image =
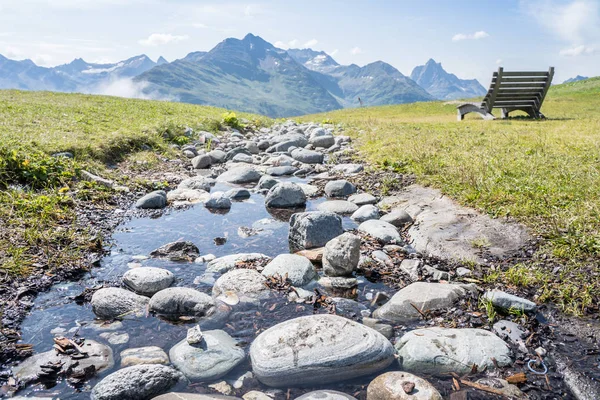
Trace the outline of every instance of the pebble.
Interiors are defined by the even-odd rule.
[[[120,353],[121,367],[122,368],[134,365],[145,364],[156,364],[169,365],[169,358],[165,351],[159,347],[155,346],[146,346],[148,347],[131,348],[124,350]]]

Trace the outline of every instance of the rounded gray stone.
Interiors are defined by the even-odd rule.
[[[302,149],[299,148],[292,151],[291,154],[292,158],[303,163],[308,164],[322,164],[324,157],[322,153],[315,151],[302,148]]]
[[[426,380],[408,372],[392,371],[378,376],[370,383],[367,389],[367,400],[443,400],[443,398],[434,386]],[[414,384],[414,389],[408,394],[404,389],[403,384],[408,382]]]
[[[242,400],[239,398],[230,396],[214,394],[198,394],[192,393],[174,392],[170,392],[153,398],[152,400]],[[270,397],[269,400],[273,400]]]
[[[295,400],[356,400],[356,398],[352,396],[342,392],[331,390],[316,390],[318,391],[313,391],[296,398]]]
[[[342,218],[334,213],[317,211],[319,212],[312,212],[296,213],[291,216],[290,221],[290,225],[288,237],[290,248],[292,252],[319,247],[323,247],[327,242],[343,233]]]
[[[144,311],[149,301],[148,297],[138,295],[128,290],[119,288],[112,287],[110,288],[103,288],[96,291],[91,298],[91,302],[92,310],[97,317],[104,319],[115,319],[132,313],[137,314]]]
[[[506,310],[510,310],[512,309],[520,311],[527,313],[533,313],[537,311],[537,306],[535,303],[528,300],[502,291],[496,290],[489,290],[484,293],[483,298],[492,302],[495,307]]]
[[[211,159],[212,164],[219,164],[225,162],[227,155],[224,151],[216,149],[209,152],[208,155]]]
[[[155,346],[149,346],[147,347],[131,348],[124,350],[120,353],[121,365],[122,368],[134,365],[147,364],[154,364],[169,365],[169,358],[165,351],[159,347]]]
[[[265,189],[269,190],[270,189],[279,183],[280,182],[276,179],[268,175],[263,175],[260,179],[257,185],[258,190],[259,189]]]
[[[351,195],[356,192],[356,187],[351,183],[346,180],[335,180],[327,183],[324,190],[328,197],[346,197]]]
[[[261,253],[238,253],[217,258],[209,262],[206,269],[206,272],[216,273],[220,273],[222,274],[228,271],[235,269],[238,262],[251,262],[256,261],[262,259],[270,259],[269,257]]]
[[[348,201],[352,202],[360,206],[371,204],[376,204],[378,199],[374,196],[368,193],[360,193],[362,194],[357,194],[351,195],[348,199]]]
[[[191,288],[179,287],[172,287],[160,291],[153,295],[149,303],[149,310],[166,318],[172,319],[176,319],[183,316],[202,317],[211,313],[214,308],[214,303],[212,298],[208,295]]]
[[[203,332],[203,341],[197,345],[190,345],[185,338],[170,349],[169,354],[172,364],[186,376],[190,381],[210,381],[215,380],[225,375],[239,364],[245,360],[245,352],[229,334],[221,330],[213,330]]]
[[[138,365],[125,368],[116,371],[102,379],[92,390],[91,395],[91,400],[145,400],[161,394],[167,391],[179,382],[183,377],[180,372],[168,366],[154,364],[152,365]]]
[[[355,204],[348,201],[342,200],[329,200],[318,204],[317,209],[324,212],[331,212],[342,215],[347,215],[352,214],[358,210],[358,206]]]
[[[383,215],[380,219],[393,225],[397,227],[402,227],[409,224],[413,224],[413,219],[405,210],[399,209],[393,209],[390,213]]]
[[[367,220],[359,225],[358,230],[371,236],[379,240],[385,244],[392,243],[402,243],[402,239],[397,229],[392,225],[384,221],[378,220]]]
[[[267,207],[278,208],[286,208],[301,207],[306,204],[306,196],[302,188],[296,184],[291,182],[281,182],[272,187],[266,196],[265,203]]]
[[[345,233],[327,242],[325,246],[322,262],[324,274],[328,276],[350,276],[357,267],[360,259],[360,249],[361,241],[359,237],[350,233]]]
[[[199,176],[195,177],[187,178],[181,181],[178,186],[178,189],[185,189],[202,190],[210,193],[211,187],[211,181],[205,177]]]
[[[202,154],[195,157],[191,160],[192,165],[194,169],[203,169],[208,168],[212,164],[212,160],[209,154]]]
[[[335,140],[334,136],[330,135],[325,135],[321,136],[314,136],[310,139],[309,143],[316,147],[328,148],[334,145],[335,144]]]
[[[247,163],[252,164],[253,162],[254,161],[252,156],[247,154],[241,153],[237,153],[232,159],[233,162]]]
[[[220,192],[215,192],[211,194],[209,199],[205,203],[205,208],[220,209],[230,209],[232,204],[231,199],[224,194],[226,193]]]
[[[164,208],[167,204],[167,196],[166,192],[162,190],[158,190],[147,194],[141,198],[136,202],[136,207],[143,209],[157,209]]]
[[[270,277],[278,274],[281,278],[286,276],[294,286],[305,286],[315,279],[317,275],[313,265],[308,258],[294,254],[281,254],[276,257],[268,264],[267,264],[261,274],[266,277]]]
[[[250,269],[236,269],[226,273],[217,279],[212,289],[213,296],[218,296],[227,292],[233,292],[239,295],[242,295],[250,297],[262,297],[268,295],[269,289],[265,284],[266,278],[257,271]]]
[[[174,274],[165,269],[152,267],[142,267],[129,270],[123,275],[123,283],[130,289],[139,294],[146,296],[151,296],[161,290],[168,288],[175,280]]]
[[[233,168],[223,173],[217,177],[217,181],[220,182],[239,184],[258,182],[261,176],[261,174],[252,167],[241,166]]]
[[[276,167],[272,167],[267,169],[266,173],[273,176],[282,176],[291,175],[295,173],[298,169],[296,167],[292,166],[278,166]]]
[[[230,199],[236,200],[240,200],[247,199],[251,197],[251,193],[246,189],[242,188],[236,188],[228,190],[224,195]]]
[[[375,205],[367,204],[362,206],[352,214],[351,219],[352,219],[360,223],[368,220],[379,219],[379,210]]]
[[[394,361],[394,350],[390,342],[379,333],[361,324],[339,316],[331,315],[311,315],[286,321],[272,327],[260,334],[251,345],[250,350],[253,372],[262,383],[275,387],[302,386],[316,384],[320,385],[337,382],[372,374],[388,367]]]

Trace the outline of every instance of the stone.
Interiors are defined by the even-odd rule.
[[[206,192],[210,192],[211,188],[212,180],[202,176],[197,176],[195,177],[187,178],[181,181],[178,185],[177,189],[188,189],[205,191]]]
[[[407,372],[394,371],[382,374],[375,378],[369,385],[367,389],[367,400],[443,400],[443,398],[434,386],[424,379]]]
[[[393,243],[402,243],[402,239],[397,229],[392,225],[384,221],[378,220],[369,220],[359,224],[358,231],[365,233],[386,244]]]
[[[322,262],[323,255],[324,251],[324,247],[320,247],[322,248],[318,248],[307,250],[301,250],[295,253],[296,254],[307,258],[314,264],[321,264]]]
[[[423,274],[431,277],[431,280],[436,281],[446,281],[450,280],[450,276],[448,272],[439,270],[428,265],[424,265],[423,268]]]
[[[222,274],[236,268],[237,263],[252,263],[260,260],[264,260],[268,261],[271,258],[261,253],[240,253],[238,254],[229,255],[217,258],[209,262],[206,268],[206,272],[218,273]]]
[[[178,189],[180,188],[174,190],[167,193],[167,202],[184,201],[194,203],[205,202],[210,198],[210,194],[207,192],[202,190],[186,189]]]
[[[143,313],[149,301],[148,297],[141,296],[124,289],[111,287],[109,288],[101,288],[94,293],[91,299],[92,310],[96,316],[102,319],[116,319],[123,316],[133,314],[137,315]]]
[[[159,347],[155,346],[147,346],[149,347],[131,348],[125,350],[120,353],[121,367],[122,368],[134,365],[145,364],[154,364],[169,365],[169,358],[165,351]]]
[[[106,179],[96,175],[84,170],[81,170],[81,175],[82,179],[95,183],[108,188],[112,188],[114,184],[113,180]]]
[[[191,288],[179,287],[171,287],[158,292],[150,298],[149,306],[149,310],[168,319],[174,320],[183,317],[203,317],[212,313],[215,305],[212,298],[208,295]]]
[[[368,193],[360,193],[362,194],[357,194],[351,195],[348,199],[348,201],[352,202],[358,205],[359,206],[376,204],[378,199],[374,196]]]
[[[258,142],[258,148],[262,151],[266,150],[270,145],[268,140],[262,140]]]
[[[28,383],[38,380],[38,376],[43,373],[42,365],[63,363],[60,371],[65,372],[70,368],[82,369],[93,365],[98,373],[102,372],[113,367],[114,364],[113,353],[110,347],[92,340],[86,340],[81,347],[84,351],[88,352],[89,356],[78,360],[71,359],[69,355],[60,354],[54,349],[49,351],[33,355],[11,369],[14,377],[23,383]]]
[[[306,196],[301,187],[294,183],[290,182],[281,182],[272,187],[266,196],[265,203],[267,207],[278,208],[292,208],[305,206],[306,202]]]
[[[288,238],[291,252],[307,249],[322,247],[330,240],[342,234],[343,230],[341,217],[333,213],[325,212],[306,212],[302,213],[296,213],[291,216]]]
[[[322,164],[324,157],[322,153],[315,151],[302,148],[302,149],[299,148],[292,151],[291,154],[292,158],[303,163],[308,164]]]
[[[318,187],[317,187],[313,185],[301,183],[297,183],[297,185],[301,187],[307,197],[313,197],[317,195],[319,191]]]
[[[458,267],[456,270],[456,272],[457,276],[462,277],[470,276],[472,275],[472,271],[469,269],[462,267]]]
[[[355,204],[348,201],[342,200],[330,200],[318,204],[317,209],[319,211],[326,212],[330,212],[342,215],[346,215],[351,214],[358,210],[358,206]]]
[[[363,317],[362,322],[365,326],[375,330],[380,333],[387,338],[390,339],[393,337],[393,325],[386,324],[375,318]]]
[[[217,279],[212,289],[213,296],[219,296],[228,292],[232,292],[238,295],[243,295],[252,298],[261,298],[267,296],[269,292],[268,288],[265,284],[266,278],[255,270],[249,269],[236,269],[226,273]]]
[[[151,296],[161,290],[168,288],[175,281],[175,276],[169,271],[165,269],[152,267],[143,267],[129,270],[123,275],[123,282],[125,286],[137,293],[146,296]]]
[[[237,153],[232,159],[233,162],[243,163],[247,163],[252,164],[254,161],[252,156],[247,154],[241,153]]]
[[[364,168],[362,164],[338,164],[338,165],[333,166],[332,171],[336,172],[340,172],[344,174],[356,174],[361,172],[365,169]]]
[[[204,332],[203,342],[198,345],[190,345],[185,338],[170,349],[169,356],[173,365],[185,375],[190,381],[211,381],[220,378],[244,361],[245,357],[245,352],[229,334],[221,330],[212,330]]]
[[[397,342],[396,346],[400,368],[406,371],[437,375],[453,372],[459,374],[469,373],[473,365],[477,365],[478,371],[495,369],[496,364],[500,367],[512,365],[510,350],[505,342],[492,333],[482,329],[465,328],[461,329],[431,327],[424,329],[418,329],[408,332]]]
[[[233,161],[234,158],[239,154],[244,154],[250,156],[251,156],[251,154],[246,148],[242,147],[235,147],[227,152],[225,159],[225,161]]]
[[[192,165],[194,169],[204,169],[209,167],[212,163],[212,159],[210,155],[206,154],[202,154],[195,157],[191,160]]]
[[[311,315],[285,321],[270,328],[258,335],[250,347],[250,356],[254,375],[264,384],[274,387],[321,385],[342,381],[372,374],[388,367],[394,361],[394,350],[391,344],[383,335],[358,323],[336,315]]]
[[[294,254],[281,254],[276,257],[268,264],[267,264],[261,274],[266,277],[270,277],[277,274],[281,277],[287,276],[293,286],[305,286],[315,279],[317,276],[316,272],[311,262],[305,257]]]
[[[292,175],[298,170],[296,167],[290,166],[279,166],[275,167],[272,167],[267,169],[267,174],[274,176],[281,176]]]
[[[328,197],[346,197],[351,195],[356,192],[356,187],[351,183],[346,180],[335,180],[333,181],[329,181],[325,186],[325,192]]]
[[[384,251],[378,250],[371,252],[371,256],[374,260],[382,262],[383,264],[387,264],[391,262],[392,260]]]
[[[247,199],[251,197],[251,193],[246,189],[242,188],[235,188],[228,190],[224,195],[228,198],[232,200],[242,200]]]
[[[360,249],[361,241],[359,237],[350,233],[345,233],[327,242],[325,247],[322,261],[324,274],[328,276],[350,276],[357,268],[360,257]]]
[[[400,228],[413,223],[413,219],[405,210],[399,209],[393,209],[390,213],[383,215],[380,219],[393,225]]]
[[[269,190],[270,189],[279,183],[280,182],[276,179],[268,175],[263,175],[260,179],[257,185],[257,189],[265,189]]]
[[[223,395],[211,394],[201,394],[189,393],[171,392],[153,398],[152,400],[241,400],[237,397],[227,396]]]
[[[370,314],[368,307],[354,300],[342,297],[331,297],[331,301],[335,304],[335,311],[336,315],[342,316],[346,318],[354,320],[360,317],[365,313]]]
[[[144,400],[162,394],[178,383],[182,378],[181,373],[171,367],[155,364],[147,365],[136,365],[124,368],[116,371],[102,379],[92,390],[91,395],[91,400]]]
[[[400,269],[408,275],[413,282],[419,280],[419,269],[421,264],[421,260],[417,259],[403,259],[400,265]]]
[[[223,173],[217,177],[217,181],[221,182],[237,184],[241,184],[258,182],[261,176],[261,174],[252,167],[241,166],[233,168]]]
[[[125,332],[104,332],[99,335],[99,336],[104,339],[108,341],[109,344],[114,345],[119,345],[128,343],[130,338],[129,339],[129,334]]]
[[[150,255],[151,257],[162,258],[166,258],[172,261],[191,261],[196,259],[199,255],[199,248],[189,241],[177,241],[166,244],[151,252]]]
[[[505,380],[497,377],[493,377],[485,377],[477,380],[476,383],[491,387],[503,393],[503,397],[516,400],[521,399],[527,399],[531,398],[524,393],[515,385],[511,384]]]
[[[529,331],[523,329],[517,324],[511,321],[505,320],[500,320],[493,325],[492,329],[495,334],[502,339],[519,347],[524,353],[528,353],[527,347],[524,340],[525,336],[528,335]]]
[[[187,332],[186,336],[186,340],[189,345],[196,345],[201,343],[203,339],[203,333],[199,325],[197,325],[193,327],[188,329]]]
[[[379,219],[379,210],[375,205],[367,204],[362,206],[351,215],[351,219],[357,222],[361,223],[365,221],[375,219],[375,220]]]
[[[324,135],[322,136],[316,136],[311,138],[309,142],[311,144],[315,147],[329,148],[335,144],[335,140],[333,136],[334,135]]]
[[[208,387],[209,388],[218,392],[222,394],[227,395],[232,394],[233,390],[233,389],[226,381],[222,381],[213,384],[209,384]]]
[[[259,154],[260,152],[260,150],[257,143],[252,141],[250,141],[246,143],[246,149],[252,154]]]
[[[324,276],[319,279],[318,283],[323,287],[330,290],[339,291],[343,292],[358,287],[358,279],[351,277],[332,277]]]
[[[220,209],[230,209],[232,204],[231,199],[224,194],[226,193],[220,192],[215,192],[210,195],[210,199],[205,203],[205,208]]]
[[[352,396],[342,392],[331,390],[316,390],[318,391],[313,391],[296,398],[296,400],[356,400],[356,398]]]
[[[269,397],[269,396],[262,392],[257,391],[253,390],[253,391],[248,392],[242,396],[243,400],[273,400],[273,397]]]
[[[537,310],[537,305],[529,300],[501,291],[497,290],[489,290],[484,293],[483,298],[492,302],[495,307],[505,310],[515,310],[520,311],[526,313],[535,313]]]
[[[458,300],[469,295],[475,295],[477,291],[476,285],[430,283],[424,282],[415,282],[405,287],[396,293],[386,304],[374,311],[373,316],[377,318],[383,319],[397,323],[403,323],[421,319],[421,315],[413,306],[417,307],[421,310],[439,311],[453,306]]]
[[[212,165],[213,164],[220,164],[225,162],[226,161],[227,153],[221,150],[216,149],[207,153],[211,160]]]
[[[166,207],[167,203],[167,197],[166,192],[162,190],[158,190],[147,194],[141,198],[136,202],[136,207],[143,209],[160,209]]]

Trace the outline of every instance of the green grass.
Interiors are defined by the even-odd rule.
[[[484,121],[471,114],[462,123],[456,120],[456,103],[433,102],[404,105],[342,110],[303,117],[304,120],[327,120],[343,124],[358,143],[363,156],[381,167],[415,175],[420,183],[436,187],[463,204],[477,208],[495,217],[512,217],[528,226],[535,235],[543,239],[539,258],[529,263],[524,274],[532,276],[523,285],[538,288],[540,299],[553,301],[565,310],[574,313],[582,313],[597,305],[600,291],[600,142],[600,77],[590,80],[552,87],[542,109],[548,120],[536,121],[518,117],[507,120]],[[515,283],[504,273],[497,276],[508,284]],[[553,272],[553,266],[559,266],[558,272]]]
[[[106,165],[126,160],[132,171],[139,172],[158,167],[161,154],[174,155],[168,144],[183,144],[191,140],[185,134],[185,127],[216,132],[224,122],[248,120],[254,125],[271,124],[268,118],[250,114],[225,115],[229,121],[223,121],[225,109],[176,103],[125,99],[110,97],[40,92],[0,91],[0,280],[7,281],[41,271],[51,274],[63,267],[83,265],[85,249],[100,247],[101,239],[77,226],[75,208],[77,201],[92,201],[106,206],[113,194],[110,189],[77,179],[82,168],[119,180],[119,173],[107,171]],[[74,153],[74,160],[50,157],[52,153],[66,151]],[[126,182],[135,185],[137,181]]]

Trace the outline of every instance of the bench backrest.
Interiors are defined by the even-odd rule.
[[[480,107],[491,114],[493,108],[521,109],[526,108],[530,108],[539,111],[548,90],[551,84],[554,73],[554,67],[550,67],[547,72],[526,71],[520,72],[505,72],[501,66],[498,71],[494,73],[490,87]]]

